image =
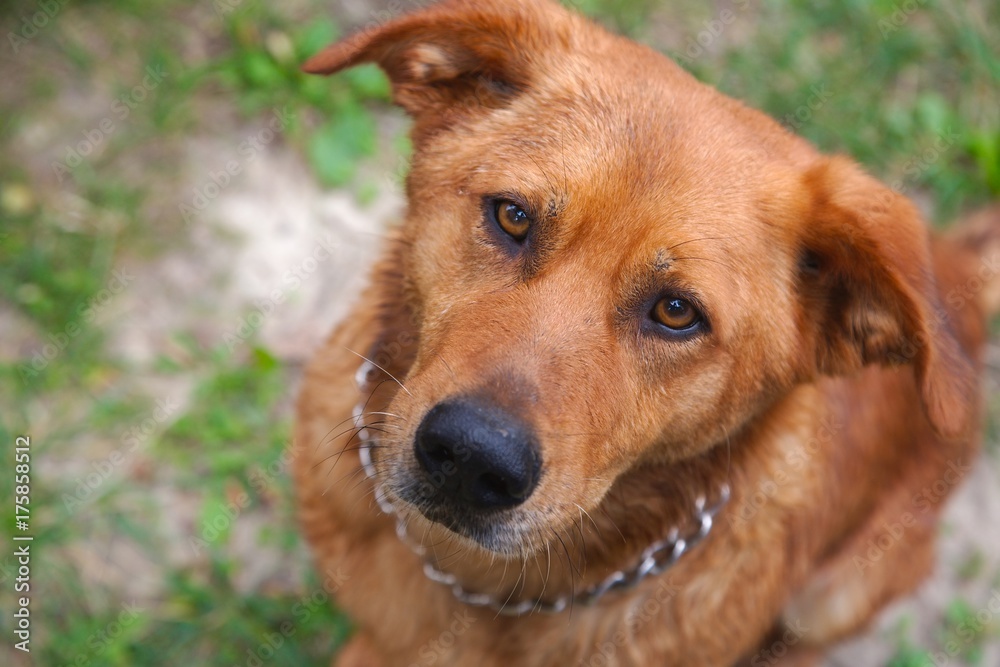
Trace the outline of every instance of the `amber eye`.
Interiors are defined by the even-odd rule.
[[[674,297],[667,297],[657,302],[652,311],[653,319],[668,328],[674,330],[687,330],[699,322],[700,316],[697,310],[686,300]]]
[[[515,203],[505,200],[501,200],[496,203],[495,216],[498,225],[503,231],[517,241],[522,241],[527,236],[532,220],[526,211]]]

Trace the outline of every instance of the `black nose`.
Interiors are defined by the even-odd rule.
[[[421,494],[427,497],[442,496],[483,509],[511,507],[520,504],[530,496],[538,481],[541,463],[537,445],[530,430],[523,423],[502,409],[464,399],[439,403],[427,413],[417,430],[414,447],[417,460],[426,474]]]

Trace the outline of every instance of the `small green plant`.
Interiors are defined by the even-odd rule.
[[[301,28],[290,30],[281,21],[258,12],[238,12],[229,19],[228,30],[234,50],[215,65],[218,78],[237,95],[241,107],[250,114],[273,108],[291,108],[294,119],[307,119],[303,131],[298,120],[288,131],[305,150],[306,155],[320,181],[329,186],[341,186],[351,182],[360,161],[374,155],[377,143],[377,131],[372,112],[372,103],[386,104],[389,99],[389,82],[375,65],[352,68],[338,77],[327,79],[301,72],[300,67],[305,60],[336,39],[340,32],[330,19],[319,19]]]
[[[59,9],[16,53],[8,50],[0,96],[0,254],[0,443],[30,432],[42,465],[32,484],[33,519],[37,664],[66,665],[325,665],[351,630],[312,568],[297,531],[285,450],[291,434],[291,399],[297,368],[277,359],[252,336],[215,349],[195,331],[168,331],[148,362],[130,358],[115,343],[143,312],[116,314],[118,293],[122,281],[170,256],[200,269],[206,258],[187,254],[189,240],[211,226],[211,215],[183,227],[177,204],[188,199],[206,142],[234,147],[278,112],[288,111],[278,142],[298,154],[322,183],[370,202],[381,187],[358,178],[358,166],[386,152],[392,180],[404,173],[410,147],[403,133],[381,136],[391,93],[385,77],[373,64],[328,77],[303,74],[301,62],[370,16],[340,16],[330,2],[266,3],[259,0],[214,0],[205,4],[170,0],[84,0],[45,4]],[[889,183],[931,206],[938,222],[1000,195],[1000,55],[990,47],[1000,16],[997,3],[922,3],[888,23],[901,2],[738,0],[716,6],[693,0],[564,0],[568,4],[673,55],[696,76],[766,111],[825,150],[848,152]],[[997,635],[996,623],[979,626],[977,605],[956,599],[930,638],[899,632],[891,667],[925,667],[953,641],[959,648],[954,661],[974,664]],[[124,119],[109,106],[132,91],[152,66],[167,74]],[[40,6],[38,0],[13,0],[0,18],[3,35],[20,34]],[[55,169],[109,115],[115,127],[76,167]],[[967,584],[986,579],[991,590],[1000,587],[1000,573],[984,572],[981,559],[950,564]],[[989,397],[987,442],[996,462],[1000,401]],[[269,554],[274,563],[257,579],[248,576],[247,555]],[[142,431],[167,393],[185,399]],[[0,474],[0,498],[13,496],[12,476]],[[137,584],[145,597],[136,603],[124,592]],[[0,579],[11,570],[10,557],[0,554]],[[0,538],[10,543],[10,521],[0,526]]]
[[[933,662],[927,652],[914,647],[908,643],[904,643],[897,648],[896,652],[885,667],[933,667]]]

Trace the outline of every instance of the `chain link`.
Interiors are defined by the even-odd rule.
[[[590,605],[609,593],[631,590],[648,577],[662,574],[705,539],[711,531],[716,516],[730,499],[730,486],[724,482],[719,488],[715,502],[707,507],[707,498],[701,496],[696,500],[693,518],[698,527],[691,533],[681,537],[678,528],[673,528],[664,539],[654,542],[643,551],[636,566],[627,570],[617,570],[601,581],[573,594],[566,594],[553,599],[531,598],[514,603],[497,596],[469,591],[462,586],[454,575],[441,570],[425,558],[423,572],[428,579],[449,588],[456,599],[470,606],[488,608],[504,616],[520,616],[531,613],[555,614],[567,609],[571,604]],[[352,414],[361,445],[358,449],[361,465],[374,487],[374,495],[382,512],[395,519],[395,530],[400,540],[421,557],[426,557],[426,548],[409,536],[405,522],[387,499],[372,462],[369,444],[372,438],[368,429],[364,427],[364,403],[358,403]],[[372,383],[379,369],[366,360],[357,371],[355,379],[360,390],[365,391]]]

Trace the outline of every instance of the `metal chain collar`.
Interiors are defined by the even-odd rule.
[[[628,570],[617,570],[601,581],[573,594],[565,594],[553,599],[530,598],[511,604],[508,599],[487,594],[471,592],[463,587],[454,575],[441,570],[428,560],[426,548],[409,536],[403,519],[387,499],[372,462],[369,444],[373,438],[364,424],[364,402],[354,407],[353,418],[361,445],[358,449],[361,465],[374,486],[374,494],[381,511],[395,519],[395,528],[398,538],[424,560],[423,572],[428,579],[449,587],[455,598],[471,606],[488,608],[504,616],[520,616],[530,613],[559,613],[571,604],[591,605],[608,593],[632,589],[647,577],[660,575],[675,564],[682,556],[703,541],[712,529],[715,517],[730,498],[730,486],[724,482],[720,485],[715,504],[707,505],[705,495],[697,497],[693,519],[698,528],[682,537],[677,528],[672,528],[666,537],[651,544],[641,554],[638,564]],[[356,383],[363,392],[370,387],[375,372],[381,369],[366,360],[356,373]]]

